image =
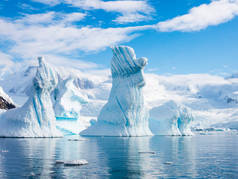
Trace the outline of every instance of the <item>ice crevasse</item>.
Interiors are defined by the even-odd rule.
[[[193,120],[193,116],[190,110],[184,106],[178,104],[171,100],[171,101],[166,102],[160,106],[152,108],[150,111],[150,120],[149,125],[151,130],[154,135],[193,135],[193,134],[191,130],[191,124]]]
[[[111,62],[112,84],[110,95],[108,101],[104,106],[99,114],[97,122],[85,130],[80,133],[81,135],[98,136],[143,136],[152,135],[152,134],[149,128],[148,119],[149,118],[147,109],[145,107],[144,102],[144,98],[142,89],[145,84],[143,73],[143,69],[147,63],[147,58],[137,58],[133,49],[127,46],[116,46],[112,48],[113,56]]]
[[[0,116],[0,136],[9,137],[58,137],[62,136],[61,132],[56,129],[56,121],[52,103],[51,98],[51,93],[55,88],[58,81],[57,76],[53,70],[45,63],[43,57],[38,58],[39,65],[35,76],[33,82],[32,88],[29,92],[29,97],[25,104],[21,107],[14,109],[9,110]]]

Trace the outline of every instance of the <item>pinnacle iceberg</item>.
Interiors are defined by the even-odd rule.
[[[172,100],[165,103],[160,106],[152,108],[150,111],[150,128],[153,134],[156,135],[193,135],[193,134],[190,127],[192,120],[193,122],[193,117],[189,109],[183,106],[179,105],[173,101]]]
[[[149,116],[144,104],[144,98],[142,89],[145,84],[143,73],[143,69],[147,62],[147,58],[141,58],[137,59],[134,51],[132,48],[125,46],[117,46],[112,48],[113,56],[111,62],[112,83],[112,87],[108,101],[104,106],[99,114],[97,122],[91,126],[87,129],[80,133],[81,135],[102,136],[141,136],[152,135],[152,134],[149,128],[148,119]]]
[[[39,65],[35,76],[33,82],[32,88],[29,92],[29,97],[26,103],[21,107],[7,111],[0,116],[0,136],[9,137],[58,137],[62,135],[56,128],[56,123],[55,116],[51,99],[51,93],[57,85],[58,80],[56,75],[52,69],[45,63],[42,57],[38,58]]]

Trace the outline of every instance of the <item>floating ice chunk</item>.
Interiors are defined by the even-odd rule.
[[[84,131],[79,134],[85,135],[100,136],[141,136],[152,135],[148,125],[148,113],[144,105],[144,99],[143,95],[142,88],[145,84],[143,73],[143,69],[147,62],[147,58],[142,58],[136,59],[136,57],[133,49],[129,47],[125,46],[118,46],[113,48],[113,56],[111,62],[112,83],[112,87],[108,101],[106,105],[102,109],[98,117],[98,121],[93,125]]]
[[[55,164],[64,164],[64,161],[60,160],[56,160]]]
[[[190,111],[186,108],[177,104],[173,101],[169,101],[158,107],[155,107],[150,110],[150,128],[153,134],[158,135],[192,135],[191,129],[190,126],[192,119],[193,121],[193,116],[192,116]]]
[[[152,151],[147,151],[149,152],[138,152],[141,154],[156,154],[156,153]]]
[[[89,162],[83,159],[80,160],[78,160],[68,161],[64,162],[64,166],[77,166],[89,164],[87,163]]]
[[[0,117],[0,136],[9,137],[58,137],[62,134],[56,129],[55,120],[55,116],[52,104],[51,99],[50,93],[53,91],[57,84],[57,77],[54,72],[44,61],[42,57],[38,58],[39,65],[37,69],[36,75],[33,80],[32,90],[27,101],[22,107],[10,110],[4,113]]]

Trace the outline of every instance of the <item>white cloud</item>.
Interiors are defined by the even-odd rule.
[[[52,23],[52,22],[55,17],[56,13],[54,12],[47,12],[49,13],[33,14],[29,15],[27,14],[22,18],[18,20],[16,20],[17,23],[28,24],[47,24]]]
[[[41,3],[46,4],[52,6],[54,6],[61,3],[62,0],[32,0],[32,1]]]
[[[41,25],[46,26],[44,25],[61,24],[70,24],[73,22],[79,21],[83,19],[86,15],[85,13],[81,13],[77,12],[65,14],[63,13],[58,13],[51,11],[51,12],[36,14],[24,14],[26,15],[22,18],[14,21],[18,24],[29,25]]]
[[[65,3],[71,4],[74,6],[89,10],[92,9],[102,9],[109,12],[111,11],[122,12],[120,13],[139,12],[144,12],[151,11],[153,8],[146,3],[146,1],[140,0],[123,0],[111,1],[93,0],[65,0]]]
[[[50,5],[56,5],[60,3],[70,4],[71,5],[78,8],[86,10],[91,10],[100,9],[104,10],[108,12],[117,12],[121,14],[121,15],[117,17],[114,21],[120,23],[137,22],[141,21],[150,20],[151,19],[151,15],[154,11],[154,8],[147,3],[147,1],[143,0],[121,0],[113,1],[93,0],[55,0],[57,1],[49,0],[32,0],[42,3]]]
[[[136,22],[146,21],[152,19],[150,16],[143,15],[138,13],[125,13],[121,16],[119,16],[114,20],[112,21],[114,21],[121,24],[127,23]]]
[[[236,0],[216,0],[218,1],[213,1],[209,4],[203,4],[197,7],[190,9],[189,13],[184,15],[180,16],[174,18],[163,22],[159,22],[156,26],[156,28],[160,31],[196,31],[207,28],[209,26],[217,25],[228,21],[238,15],[238,1]]]
[[[77,69],[82,70],[97,69],[101,67],[98,64],[90,62],[70,58],[56,55],[44,55],[45,59],[48,63],[53,65],[57,67],[61,67]]]
[[[57,56],[64,55],[73,56],[78,53],[84,51],[97,51],[116,44],[129,41],[137,36],[137,32],[149,29],[159,28],[160,31],[167,31],[180,30],[185,31],[198,30],[205,27],[223,22],[225,18],[227,20],[232,19],[236,13],[237,3],[225,0],[214,1],[207,5],[204,4],[198,7],[191,9],[189,14],[177,17],[173,19],[153,25],[138,26],[118,28],[99,28],[87,26],[81,27],[72,24],[72,22],[82,20],[87,14],[77,12],[66,14],[54,12],[50,12],[43,14],[25,15],[22,19],[12,20],[0,19],[0,36],[2,40],[8,40],[12,42],[8,52],[12,56],[19,56],[19,58],[35,58],[36,56],[47,55],[52,55]],[[121,6],[115,7],[109,6],[111,1],[105,6],[110,10],[117,10],[122,12],[126,11]],[[127,11],[134,13],[135,11],[128,7],[126,7]],[[91,5],[87,4],[88,9],[90,6],[97,7],[96,5]],[[121,20],[129,22],[130,18]],[[181,19],[190,19],[186,20],[181,21]],[[100,1],[91,1],[97,3]]]
[[[76,12],[74,13],[66,14],[63,18],[62,22],[65,23],[69,23],[79,21],[85,18],[86,14],[84,13],[80,13]]]
[[[5,65],[9,66],[13,65],[13,62],[10,55],[7,54],[0,51],[0,66],[5,66]]]
[[[151,19],[151,13],[155,11],[154,10],[146,1],[140,0],[124,0],[112,1],[92,0],[65,0],[65,3],[71,4],[74,6],[84,9],[88,10],[97,9],[102,9],[108,12],[117,12],[121,13],[121,16],[117,17],[114,21],[120,23],[136,22],[143,21]]]
[[[37,56],[50,54],[53,55],[71,55],[80,51],[95,51],[103,49],[106,47],[117,44],[122,42],[126,42],[132,39],[136,36],[135,32],[149,28],[152,28],[149,26],[139,26],[135,27],[115,28],[107,28],[81,27],[81,28],[66,23],[62,23],[62,21],[72,21],[82,17],[81,15],[73,13],[72,17],[68,16],[59,23],[51,23],[48,25],[43,25],[35,23],[31,24],[27,24],[24,22],[32,22],[28,20],[33,18],[24,17],[23,19],[13,20],[12,21],[8,20],[0,19],[0,36],[4,40],[9,40],[14,42],[10,49],[8,53],[15,56],[17,55],[22,58],[32,58]],[[51,18],[45,18],[50,21]],[[39,23],[44,21],[38,20]]]

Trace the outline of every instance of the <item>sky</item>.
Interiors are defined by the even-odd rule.
[[[18,62],[36,59],[37,56],[44,56],[56,62],[61,62],[82,65],[82,68],[109,68],[112,55],[110,47],[117,45],[127,45],[133,47],[136,53],[137,57],[148,57],[148,64],[145,71],[160,74],[177,74],[206,73],[226,76],[225,75],[238,72],[238,0],[116,0],[112,1],[100,0],[0,0],[0,67],[8,65],[13,66]]]

